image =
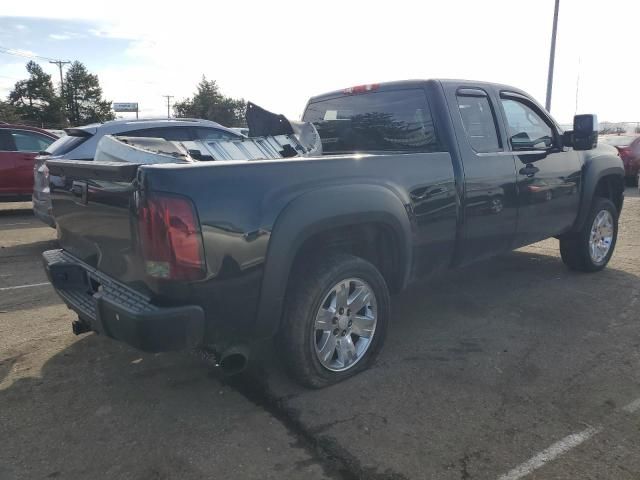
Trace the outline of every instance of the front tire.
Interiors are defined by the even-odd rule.
[[[292,287],[287,296],[284,321],[278,337],[287,369],[299,383],[312,388],[321,388],[348,378],[370,366],[379,352],[385,339],[390,316],[390,301],[388,288],[384,279],[375,266],[363,259],[352,255],[327,252],[314,260],[309,268],[299,269],[291,283]]]
[[[598,197],[593,200],[593,205],[584,225],[580,231],[564,235],[560,239],[560,251],[563,262],[572,270],[587,272],[593,272],[601,270],[607,265],[613,253],[617,239],[618,227],[618,213],[614,204],[608,199]]]

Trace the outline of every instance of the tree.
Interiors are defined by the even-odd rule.
[[[61,99],[56,95],[50,75],[44,72],[41,66],[33,61],[29,61],[26,66],[30,78],[18,81],[9,95],[9,102],[21,120],[41,126],[56,127],[64,126],[65,122]]]
[[[21,118],[13,105],[7,102],[0,100],[0,122],[13,123],[21,123]]]
[[[114,119],[115,115],[111,109],[111,101],[104,100],[102,97],[102,92],[97,75],[89,73],[85,66],[80,61],[76,61],[71,64],[65,75],[63,94],[67,113],[67,117],[71,125],[80,125],[97,122],[101,122]]]
[[[215,121],[223,125],[231,127],[238,127],[246,125],[245,115],[246,107],[246,102],[242,99],[234,99],[221,94],[215,80],[209,80],[203,75],[202,79],[197,86],[197,90],[193,97],[174,104],[174,113],[176,117],[189,117],[206,119]]]

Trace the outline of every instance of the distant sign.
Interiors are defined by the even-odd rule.
[[[138,112],[138,103],[118,103],[114,102],[112,105],[114,111],[117,112]]]

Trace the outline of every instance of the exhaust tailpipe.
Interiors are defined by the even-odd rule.
[[[243,346],[233,346],[224,351],[220,357],[219,366],[225,375],[229,375],[229,376],[238,374],[245,370],[248,364],[249,356],[248,349]]]
[[[92,330],[88,324],[81,320],[76,320],[72,322],[72,332],[76,335],[78,335],[89,332]]]

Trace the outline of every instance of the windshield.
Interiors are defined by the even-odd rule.
[[[66,154],[70,152],[83,143],[90,137],[86,135],[80,136],[70,134],[60,138],[50,145],[46,150],[46,152],[53,156],[61,156]]]
[[[424,92],[419,89],[411,89],[341,96],[336,98],[314,102],[309,105],[302,120],[314,123],[321,138],[324,153],[335,153],[377,151],[432,152],[440,149],[433,122]]]

